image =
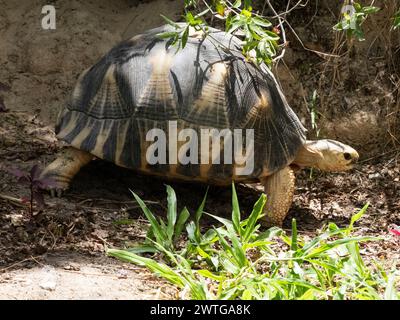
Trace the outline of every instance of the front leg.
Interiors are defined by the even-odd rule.
[[[293,169],[288,166],[273,174],[261,180],[264,185],[264,190],[267,196],[267,199],[264,210],[266,216],[262,222],[265,227],[277,226],[281,227],[286,216],[292,204],[295,187],[295,174]]]
[[[59,197],[62,192],[68,189],[71,181],[81,168],[87,164],[93,159],[93,155],[84,151],[77,149],[73,147],[67,147],[62,149],[57,158],[44,169],[40,178],[49,179],[54,183],[48,188],[54,197],[55,192]]]

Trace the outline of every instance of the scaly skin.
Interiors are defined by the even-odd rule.
[[[49,178],[56,183],[49,188],[52,196],[56,195],[61,196],[62,192],[68,189],[71,181],[74,176],[78,173],[81,168],[87,164],[93,159],[93,155],[84,151],[71,147],[66,147],[59,153],[57,158],[45,168],[41,175],[41,178]]]
[[[288,166],[270,176],[266,177],[262,181],[267,199],[264,209],[266,216],[262,222],[265,227],[277,226],[281,227],[286,216],[291,206],[295,189],[295,174],[293,169],[289,166]]]

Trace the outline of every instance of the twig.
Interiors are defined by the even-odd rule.
[[[40,264],[36,259],[41,257],[42,256],[38,256],[34,257],[32,256],[29,258],[27,258],[18,262],[15,263],[7,267],[0,269],[0,273],[2,273],[10,269],[27,261],[31,261],[30,260],[36,261],[35,262]]]
[[[368,162],[375,159],[379,158],[388,154],[395,153],[393,152],[398,152],[399,150],[394,149],[392,150],[391,150],[387,152],[374,156],[364,160],[358,162],[359,164]]]

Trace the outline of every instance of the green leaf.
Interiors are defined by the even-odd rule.
[[[349,227],[348,226],[349,233],[353,228],[354,223],[358,221],[366,212],[369,206],[369,203],[367,203],[358,213],[352,216]]]
[[[138,254],[141,253],[154,253],[158,252],[158,248],[157,250],[154,246],[148,245],[140,245],[132,247],[131,247],[127,249],[127,251]]]
[[[300,298],[299,296],[299,300],[313,300],[317,297],[315,297],[314,289],[308,289]]]
[[[222,237],[220,235],[220,239],[224,236],[229,237],[227,238],[231,241],[232,247],[230,247],[230,251],[240,267],[244,267],[248,265],[248,260],[247,260],[245,252],[240,242],[233,229],[234,228],[228,228],[228,230],[220,230],[220,234],[222,234]],[[217,233],[219,232],[216,229]]]
[[[236,265],[234,264],[228,259],[224,257],[221,257],[220,262],[221,266],[225,269],[225,271],[234,275],[238,274],[240,272],[240,268]]]
[[[394,29],[396,29],[400,27],[400,10],[397,12],[396,13],[394,17],[393,26],[394,24]]]
[[[215,230],[219,238],[221,244],[225,251],[231,253],[232,256],[236,262],[238,267],[241,268],[247,265],[248,263],[245,253],[239,242],[238,238],[233,234],[233,229],[231,228],[229,231],[221,229],[219,232],[216,228]],[[231,247],[225,239],[225,236],[229,238],[232,242],[232,246]]]
[[[186,226],[186,232],[187,230],[189,240],[193,243],[199,244],[199,241],[197,239],[195,234],[196,230],[196,226],[194,221],[190,221]]]
[[[252,296],[252,292],[248,289],[245,289],[242,294],[241,300],[252,300],[253,294]]]
[[[364,274],[365,266],[359,251],[359,247],[357,242],[353,242],[346,245],[346,247],[347,249],[350,254],[352,260],[356,265],[359,273],[363,276],[364,276]]]
[[[243,25],[243,22],[236,20],[238,21],[233,21],[236,19],[233,19],[228,26],[227,24],[226,27],[226,32],[230,34],[231,34],[238,29]]]
[[[222,16],[224,16],[225,10],[225,6],[220,2],[218,2],[215,7],[218,14]]]
[[[207,244],[215,241],[216,233],[214,229],[210,229],[206,231],[202,237],[202,245],[204,241],[205,242],[207,243]]]
[[[240,7],[242,3],[241,0],[237,0],[233,3],[232,7],[237,9],[238,8]]]
[[[266,195],[264,194],[263,193],[255,204],[251,213],[248,219],[247,225],[243,235],[243,241],[248,241],[250,237],[254,232],[254,230],[256,223],[262,214],[263,213],[263,209],[265,205],[266,201]]]
[[[222,246],[224,250],[224,251],[229,252],[233,254],[232,249],[228,243],[225,239],[223,235],[219,232],[218,231],[217,229],[214,229],[219,239],[219,241]]]
[[[268,36],[267,38],[272,41],[278,41],[280,38],[277,34],[272,31],[268,30],[265,31],[265,32]]]
[[[186,207],[184,207],[180,214],[177,222],[175,227],[174,236],[174,241],[176,241],[179,237],[181,234],[187,220],[190,216],[190,214]]]
[[[318,247],[313,250],[305,256],[301,258],[306,259],[313,257],[315,257],[326,251],[343,244],[348,244],[354,242],[359,242],[375,240],[379,240],[379,238],[375,237],[369,237],[365,236],[367,237],[357,237],[341,239],[329,242]]]
[[[239,203],[235,187],[234,183],[232,183],[232,220],[235,231],[240,235],[242,234],[242,229],[240,225],[241,214],[240,213]]]
[[[283,232],[283,231],[281,228],[277,227],[272,227],[265,231],[259,234],[255,240],[256,241],[258,241],[270,239],[274,237],[280,236]]]
[[[267,28],[272,26],[272,23],[269,21],[268,20],[256,17],[255,16],[252,20],[253,22],[259,26]]]
[[[177,23],[173,21],[167,17],[162,14],[159,15],[170,25],[173,26],[177,29],[181,28],[179,27],[181,26]]]
[[[254,241],[252,242],[243,244],[243,249],[246,250],[250,248],[261,247],[275,243],[271,241]]]
[[[380,9],[379,7],[371,6],[366,6],[362,8],[362,12],[366,14],[370,14],[375,13],[381,10]]]
[[[200,226],[199,222],[203,214],[206,201],[208,192],[208,187],[205,194],[205,195],[200,205],[195,214],[195,235],[197,242],[200,242],[201,234],[200,230]]]
[[[198,246],[197,245],[196,250],[198,253],[202,258],[211,259],[211,256],[200,247]]]
[[[296,219],[292,219],[292,233],[291,246],[291,250],[293,251],[297,251],[298,246],[297,245],[297,226]]]
[[[180,287],[184,287],[185,283],[182,281],[182,277],[178,274],[172,269],[166,265],[162,263],[160,263],[148,258],[142,257],[134,253],[125,250],[109,249],[106,251],[107,255],[116,257],[122,260],[136,264],[140,266],[145,266],[152,271],[166,279],[172,283]]]
[[[248,9],[244,9],[241,11],[241,15],[245,16],[247,18],[251,18],[252,14],[251,11],[247,10]]]
[[[164,242],[166,238],[166,234],[165,233],[162,229],[160,225],[157,221],[155,217],[138,195],[131,190],[132,193],[142,210],[146,217],[149,221],[153,230],[153,233],[155,237],[157,242],[161,244],[162,243]]]
[[[207,213],[206,213],[207,215],[212,217],[220,222],[225,225],[227,229],[231,229],[234,230],[233,224],[230,220],[217,216]]]
[[[177,35],[177,32],[166,32],[162,33],[159,33],[155,36],[162,39],[166,39],[173,38]]]
[[[219,276],[212,273],[208,270],[203,269],[196,271],[196,272],[204,277],[209,278],[213,280],[219,281],[223,281],[224,279],[224,277],[223,276]]]
[[[251,5],[252,1],[253,0],[244,0],[244,8],[249,10],[250,12],[252,9]]]
[[[360,4],[356,2],[354,2],[353,5],[356,11],[358,12],[362,10],[362,8],[361,4]]]
[[[384,293],[384,299],[387,300],[399,300],[399,297],[397,293],[395,279],[395,273],[393,272],[389,277],[388,283],[387,284],[386,289]]]
[[[188,40],[189,32],[189,27],[187,27],[184,31],[182,35],[182,49],[185,48],[186,45]]]

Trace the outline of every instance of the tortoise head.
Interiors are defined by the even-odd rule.
[[[324,140],[307,141],[299,152],[293,163],[301,167],[314,167],[324,171],[332,171],[334,172],[345,171],[353,168],[354,163],[356,163],[359,157],[359,155],[356,150],[349,146],[335,140],[323,139]]]

